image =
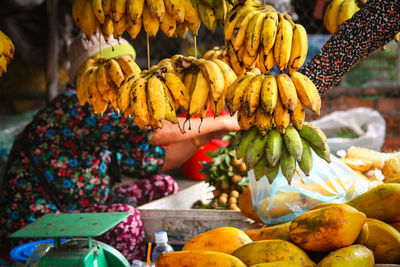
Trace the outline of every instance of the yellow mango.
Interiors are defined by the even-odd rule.
[[[356,244],[365,245],[369,237],[369,230],[367,222],[363,224],[363,226],[355,242],[354,243]]]
[[[248,243],[252,242],[245,232],[239,229],[232,227],[221,227],[206,232],[198,235],[189,240],[183,247],[182,250],[198,250],[215,251],[230,254],[238,248]]]
[[[206,267],[204,266],[213,267],[247,267],[240,259],[225,253],[210,251],[188,250],[186,251],[181,251],[165,253],[158,257],[155,264],[156,267],[176,267],[180,266],[201,267]]]
[[[289,242],[282,240],[274,239],[270,240],[255,241],[245,245],[239,248],[231,254],[244,262],[248,266],[257,264],[262,263],[278,261],[289,261],[295,264],[299,264],[302,266],[315,266],[315,264],[303,250],[295,245]]]
[[[349,201],[346,203],[349,205],[364,213],[369,218],[374,218],[382,221],[389,222],[393,222],[400,221],[400,211],[399,207],[400,199],[400,184],[396,183],[386,183],[380,185]]]
[[[249,266],[252,267],[302,267],[303,265],[295,263],[291,261],[273,261],[275,262],[261,263]]]
[[[365,245],[374,253],[376,263],[400,263],[400,233],[394,228],[388,224],[376,219],[367,218],[367,222],[369,230],[369,236],[367,241]]]
[[[290,226],[290,237],[292,242],[306,250],[317,252],[329,251],[348,246],[354,243],[360,232],[366,220],[366,215],[347,205],[334,205],[310,211],[309,211],[300,215],[293,220]]]
[[[268,227],[266,227],[258,229],[250,229],[244,232],[251,238],[254,241],[273,239],[279,239],[283,240],[290,241],[289,231],[290,229],[290,222],[286,222],[288,223],[284,223]]]
[[[374,256],[371,250],[370,250],[364,246],[360,245],[354,245],[345,247],[332,252],[318,263],[317,267],[374,267]]]

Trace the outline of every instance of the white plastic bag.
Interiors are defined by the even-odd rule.
[[[346,150],[353,146],[356,147],[361,147],[368,148],[373,150],[380,151],[384,143],[386,127],[385,119],[380,114],[380,113],[372,109],[363,107],[359,108],[351,109],[344,111],[336,111],[310,123],[318,127],[326,134],[331,153],[335,155],[340,150]],[[348,138],[334,137],[339,130],[347,127],[360,137],[354,138]]]
[[[332,162],[329,164],[320,158],[313,152],[314,165],[308,177],[299,169],[298,170],[301,177],[296,173],[293,178],[290,186],[281,171],[271,185],[267,178],[263,177],[256,182],[253,170],[248,173],[254,209],[260,218],[265,224],[270,225],[291,221],[296,217],[304,212],[321,203],[342,203],[355,197],[367,191],[371,185],[367,179],[360,176],[337,158],[331,154]]]

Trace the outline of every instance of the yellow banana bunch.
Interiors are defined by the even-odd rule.
[[[333,34],[337,31],[339,26],[345,21],[351,18],[360,8],[356,0],[333,0],[328,6],[324,13],[324,17],[323,21],[325,26],[329,33]]]
[[[14,56],[15,48],[10,38],[5,34],[1,31],[0,32],[0,78],[7,70],[7,66],[11,61],[11,60]]]

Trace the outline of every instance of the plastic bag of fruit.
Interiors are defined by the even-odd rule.
[[[308,177],[298,168],[290,185],[280,170],[272,185],[265,176],[256,181],[253,170],[249,171],[248,175],[252,196],[253,205],[256,212],[262,221],[267,225],[271,225],[290,221],[311,208],[321,203],[343,203],[365,192],[373,185],[363,176],[358,174],[337,158],[331,155],[332,163],[328,163],[314,154],[314,165]]]

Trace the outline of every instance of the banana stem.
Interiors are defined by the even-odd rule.
[[[147,57],[148,65],[148,69],[150,69],[150,47],[149,40],[149,36],[150,35],[146,34],[147,38]]]
[[[194,36],[194,57],[197,58],[197,36]]]

